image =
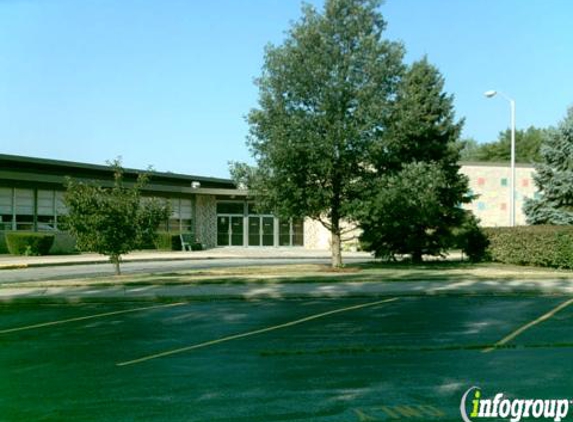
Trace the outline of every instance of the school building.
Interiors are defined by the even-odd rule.
[[[250,247],[304,247],[310,249],[328,249],[330,241],[329,234],[318,222],[308,219],[282,219],[255,209],[253,199],[246,190],[238,188],[232,180],[164,172],[150,172],[150,182],[144,189],[143,196],[164,198],[171,202],[172,216],[164,223],[163,230],[191,234],[207,248],[231,246]],[[93,181],[104,186],[113,184],[113,175],[109,166],[0,154],[0,238],[4,231],[23,230],[60,232],[62,228],[61,217],[66,214],[63,197],[67,177],[86,182]],[[472,210],[485,226],[505,226],[509,224],[509,184],[510,170],[508,164],[482,163],[464,163],[461,171],[469,177],[472,192],[480,196],[466,207]],[[524,198],[536,195],[532,177],[534,170],[532,166],[518,165],[516,172],[516,224],[525,224],[525,218],[521,209]],[[126,182],[134,182],[141,170],[126,169],[124,175]]]

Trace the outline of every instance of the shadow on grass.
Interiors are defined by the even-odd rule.
[[[254,266],[207,270],[193,270],[164,273],[157,273],[100,278],[57,280],[21,283],[22,287],[104,287],[115,286],[119,287],[156,286],[236,286],[269,287],[284,284],[324,284],[328,285],[363,284],[385,282],[393,283],[406,282],[429,282],[433,289],[438,283],[467,282],[497,283],[554,280],[564,281],[573,279],[573,271],[558,270],[534,267],[528,267],[491,263],[476,263],[447,260],[437,260],[414,264],[406,261],[394,262],[385,262],[375,261],[350,264],[340,270],[333,270],[329,265],[310,264],[272,267],[268,266],[260,267]]]

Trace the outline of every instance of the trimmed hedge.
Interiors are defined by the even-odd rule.
[[[492,261],[510,264],[573,269],[573,226],[554,226],[541,225],[537,226],[526,226],[495,228],[484,228],[483,230],[489,241],[488,253]]]
[[[76,246],[76,239],[70,234],[66,232],[54,232],[54,241],[52,246],[49,252],[50,255],[63,255],[80,254]]]
[[[1,231],[3,232],[0,232],[0,254],[8,254],[9,252],[7,248],[6,240],[5,236],[5,232]]]
[[[160,250],[181,250],[181,245],[179,235],[168,232],[158,232],[155,241],[155,245],[156,249]],[[176,249],[177,243],[179,247]]]
[[[54,234],[31,232],[6,232],[6,240],[8,251],[14,255],[47,255],[49,252],[54,242]]]

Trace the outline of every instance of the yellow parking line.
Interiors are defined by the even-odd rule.
[[[186,305],[189,302],[178,302],[180,303],[175,303],[163,305],[158,305],[146,307],[103,313],[61,320],[42,323],[26,326],[0,330],[0,334],[5,334],[22,331],[51,326],[80,321],[110,316],[123,314],[155,309]]]
[[[573,303],[573,299],[569,299],[535,320],[528,323],[519,328],[496,343],[492,346],[482,350],[483,353],[487,353],[491,352],[500,347],[504,345],[518,336],[530,328],[542,322],[551,318],[557,313],[567,307]]]
[[[243,333],[233,335],[193,345],[167,351],[124,362],[117,363],[116,366],[125,366],[139,363],[184,352],[238,339],[298,325],[309,321],[335,314],[378,305],[391,302],[398,300],[398,298],[391,298],[378,301],[361,304],[343,308],[337,309],[322,313],[313,315],[300,319],[277,325]]]

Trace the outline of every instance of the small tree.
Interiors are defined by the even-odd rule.
[[[302,19],[294,24],[282,46],[269,46],[266,51],[262,76],[257,80],[260,94],[259,107],[249,113],[250,134],[249,145],[257,163],[256,176],[249,187],[263,205],[282,217],[298,217],[307,216],[318,220],[330,231],[332,240],[332,267],[342,266],[341,251],[342,220],[350,220],[359,198],[361,177],[368,169],[370,145],[382,134],[385,116],[398,79],[403,69],[402,62],[403,50],[400,44],[387,41],[382,36],[386,24],[378,10],[380,0],[326,0],[322,14],[309,5],[305,6]],[[234,173],[249,174],[248,169],[238,167]]]
[[[117,160],[109,164],[113,170],[114,180],[112,188],[88,184],[68,179],[65,197],[65,202],[68,212],[66,223],[71,234],[76,237],[78,249],[85,251],[92,251],[108,256],[115,269],[117,275],[121,274],[120,267],[121,256],[137,248],[144,243],[153,242],[156,231],[160,223],[169,217],[170,211],[168,204],[157,199],[142,199],[140,194],[142,187],[148,182],[148,176],[140,174],[136,182],[131,186],[125,185],[123,177],[123,170],[120,162]]]
[[[568,110],[567,115],[557,128],[549,130],[542,143],[540,148],[542,160],[536,167],[536,172],[533,177],[540,194],[540,198],[526,199],[523,209],[529,224],[540,224],[569,225],[573,224],[573,107]]]

